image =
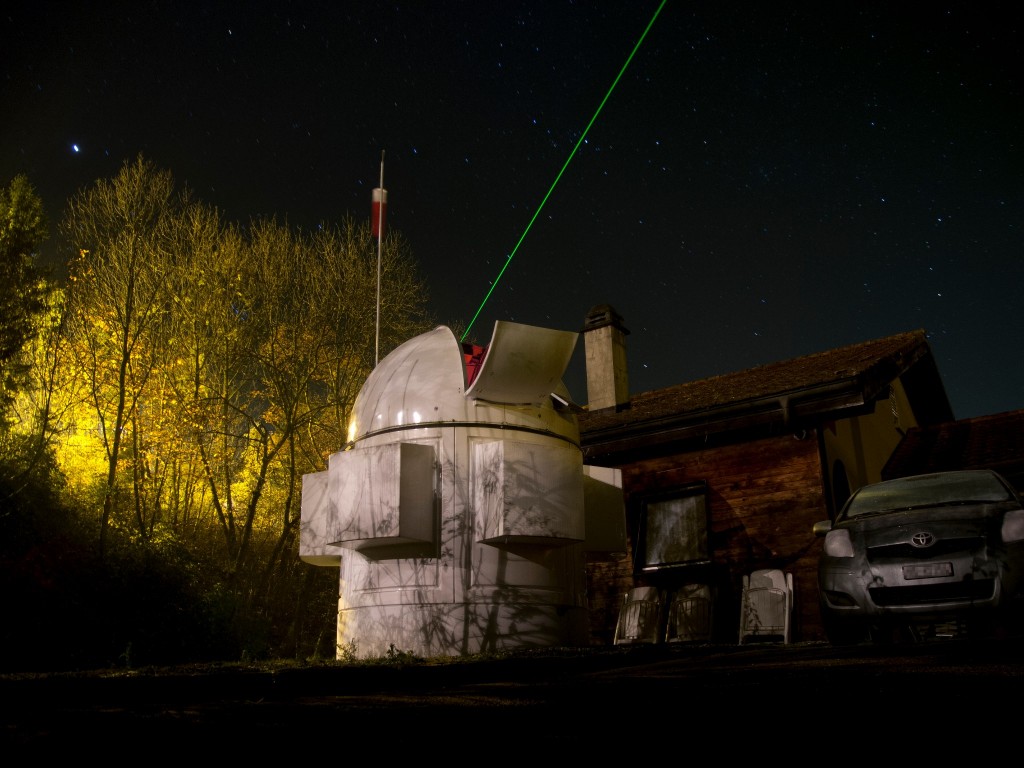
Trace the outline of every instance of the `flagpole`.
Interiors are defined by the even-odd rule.
[[[385,194],[383,181],[384,175],[384,151],[382,149],[380,167],[380,189],[381,199],[378,208],[378,220],[377,225],[378,243],[377,266],[377,288],[376,313],[375,368],[379,360],[380,322],[381,265],[382,255],[383,225],[385,205]]]

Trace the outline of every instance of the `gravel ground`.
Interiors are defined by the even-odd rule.
[[[1024,645],[1019,641],[936,641],[904,645],[836,648],[824,643],[762,646],[657,646],[539,650],[489,658],[430,660],[409,663],[201,665],[137,670],[100,670],[82,673],[0,676],[3,742],[36,753],[62,755],[74,745],[112,745],[122,750],[140,747],[159,757],[188,756],[208,745],[230,743],[232,753],[266,757],[277,746],[299,758],[340,756],[355,743],[385,750],[384,755],[430,756],[440,738],[467,748],[493,749],[508,759],[519,749],[572,748],[580,754],[609,758],[644,734],[672,741],[681,727],[707,738],[730,740],[729,729],[745,718],[781,718],[790,734],[782,740],[810,747],[832,746],[838,724],[850,749],[863,745],[858,736],[889,739],[886,756],[907,748],[906,758],[920,760],[932,749],[936,758],[949,758],[939,748],[954,726],[961,742],[979,730],[1017,729],[1020,696],[1024,689]]]

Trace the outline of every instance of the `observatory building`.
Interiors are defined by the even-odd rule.
[[[338,656],[379,657],[396,650],[423,656],[455,656],[531,647],[580,646],[589,644],[585,565],[589,554],[625,550],[624,514],[619,471],[583,465],[575,407],[562,381],[579,334],[499,321],[487,346],[462,345],[445,325],[409,340],[383,359],[364,383],[353,408],[345,447],[330,457],[327,470],[303,477],[300,554],[304,562],[339,569]]]

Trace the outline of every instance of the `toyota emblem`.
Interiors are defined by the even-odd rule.
[[[932,546],[935,542],[935,537],[931,534],[927,532],[917,532],[911,538],[911,545],[917,548],[926,548]]]

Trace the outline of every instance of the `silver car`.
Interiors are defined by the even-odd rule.
[[[814,534],[825,537],[818,570],[818,594],[825,633],[832,644],[968,635],[1015,632],[1024,590],[1024,508],[1018,494],[998,473],[988,470],[961,470],[911,476],[867,485],[854,492],[834,520],[814,524]]]

